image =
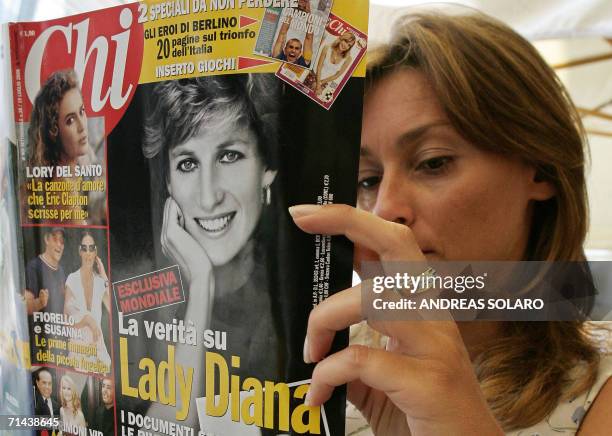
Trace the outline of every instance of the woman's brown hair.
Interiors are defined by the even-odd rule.
[[[466,139],[479,148],[522,160],[536,169],[536,177],[551,182],[557,193],[552,199],[534,203],[528,245],[523,260],[584,261],[583,244],[587,230],[588,214],[585,177],[585,134],[578,114],[561,82],[531,44],[507,26],[482,14],[446,15],[435,13],[416,13],[405,17],[396,24],[393,41],[375,51],[368,66],[369,88],[373,87],[386,75],[399,69],[416,69],[427,77],[452,126]],[[560,399],[576,395],[587,389],[596,378],[599,357],[581,322],[506,322],[502,328],[502,338],[487,346],[477,359],[476,370],[484,394],[493,412],[506,431],[528,427],[542,420],[553,411]],[[569,371],[582,363],[586,369],[579,377]]]
[[[28,134],[28,145],[30,150],[29,161],[29,166],[54,166],[59,164],[62,150],[62,146],[59,136],[59,127],[58,123],[59,111],[59,106],[65,94],[70,90],[79,86],[78,80],[74,70],[62,70],[51,74],[37,95],[34,102]]]

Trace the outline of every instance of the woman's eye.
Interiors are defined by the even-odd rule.
[[[243,153],[237,151],[229,150],[225,150],[220,154],[219,158],[219,162],[225,164],[229,163],[233,163],[245,157]]]
[[[178,163],[177,168],[178,170],[182,172],[187,173],[191,172],[196,169],[197,165],[196,161],[192,159],[183,159]]]
[[[416,168],[417,171],[423,171],[427,173],[434,174],[438,174],[444,171],[453,160],[453,158],[449,156],[440,156],[427,159],[419,163]]]
[[[365,189],[367,190],[376,188],[380,182],[381,178],[378,176],[369,176],[371,177],[366,177],[358,181],[358,188],[361,189]]]
[[[66,125],[70,126],[74,121],[74,117],[71,116],[66,119]]]
[[[83,105],[82,107],[81,107],[79,112],[81,116],[85,114],[85,110]]]

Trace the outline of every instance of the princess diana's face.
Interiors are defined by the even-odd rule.
[[[262,194],[264,187],[271,184],[275,176],[275,171],[267,170],[258,151],[256,134],[243,123],[225,119],[210,123],[203,127],[198,134],[184,143],[174,147],[169,152],[169,192],[182,211],[185,229],[205,250],[214,266],[223,266],[234,258],[246,244],[251,237],[260,217],[262,209]]]

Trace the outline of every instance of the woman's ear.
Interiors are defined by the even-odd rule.
[[[529,185],[530,193],[530,199],[538,201],[544,201],[556,196],[557,192],[556,188],[552,182],[548,180],[535,168],[530,168],[530,181]]]
[[[274,170],[266,169],[263,176],[262,181],[262,186],[266,187],[271,185],[274,181],[277,174],[277,170]]]

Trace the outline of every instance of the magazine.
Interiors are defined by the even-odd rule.
[[[314,70],[310,70],[288,63],[284,63],[275,75],[294,87],[325,108],[329,109],[361,60],[365,53],[367,45],[367,35],[352,26],[341,18],[331,14],[325,32],[322,47],[314,64]]]
[[[345,392],[339,388],[324,406],[308,407],[304,403],[313,366],[303,363],[302,350],[310,308],[335,292],[350,286],[352,273],[352,246],[346,238],[304,234],[294,225],[286,209],[298,203],[354,203],[365,67],[353,61],[341,97],[328,111],[275,76],[282,62],[253,55],[268,7],[303,8],[302,0],[271,2],[204,0],[184,2],[145,1],[42,22],[8,24],[4,28],[10,48],[14,170],[9,198],[14,202],[13,220],[5,220],[16,236],[15,312],[22,327],[24,390],[30,414],[55,418],[38,431],[96,435],[180,434],[205,435],[344,434]],[[368,2],[320,2],[315,6],[365,30],[367,25]],[[336,347],[346,346],[347,332],[338,336]]]
[[[317,55],[332,5],[332,0],[297,0],[297,4],[286,7],[267,7],[263,15],[257,41],[254,50],[255,54],[276,59],[306,68],[314,67],[313,61]]]
[[[19,230],[13,173],[14,144],[3,143],[0,149],[0,302],[0,371],[0,415],[31,415],[33,411],[32,407],[31,388],[29,381],[30,355],[27,323],[24,316],[26,308],[19,287],[18,244]],[[2,434],[19,434],[7,429]]]

